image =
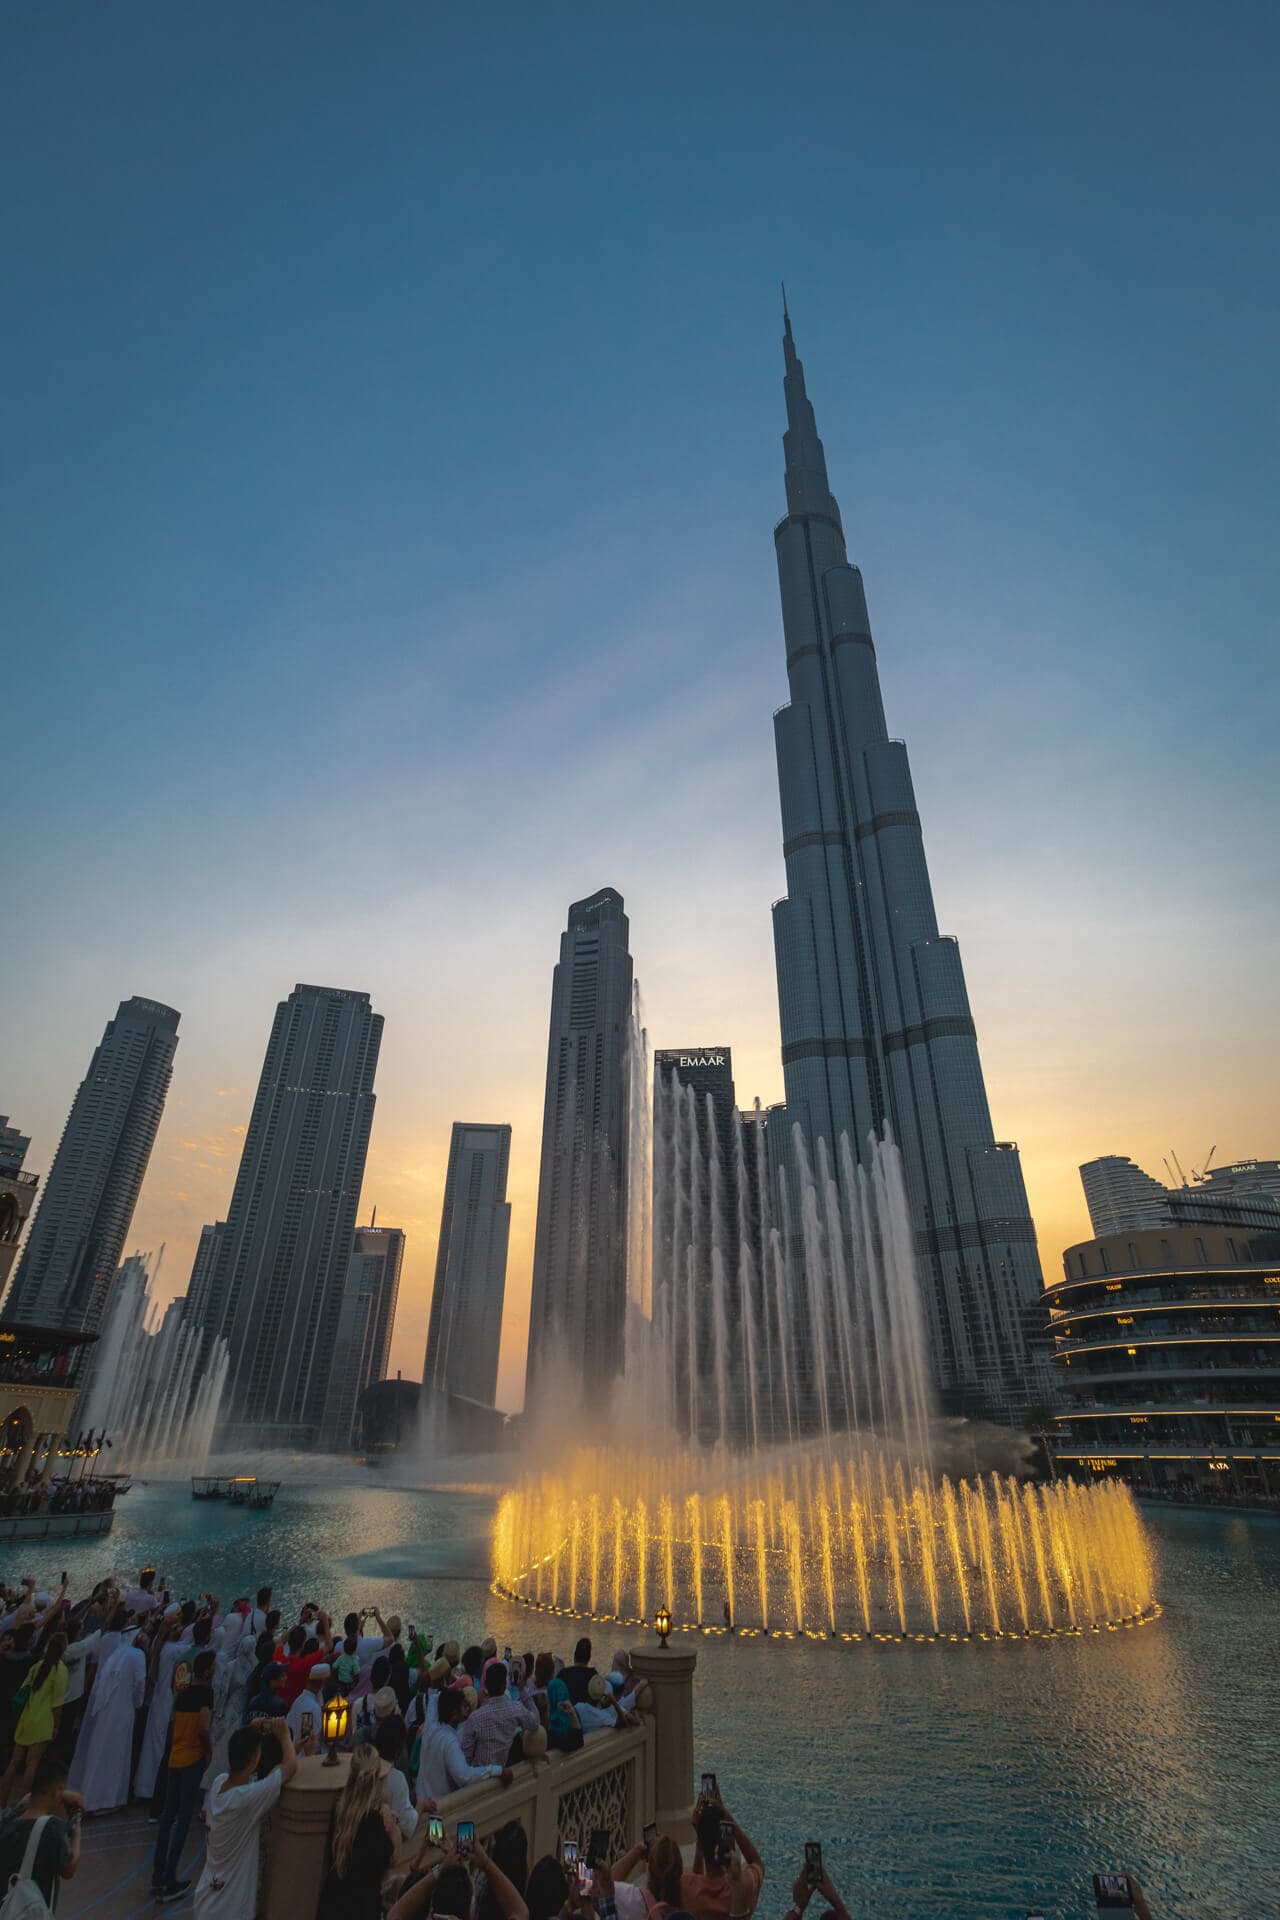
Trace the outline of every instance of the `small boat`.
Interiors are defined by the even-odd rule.
[[[191,1487],[193,1500],[222,1500],[228,1497],[225,1483],[221,1478],[192,1476]]]
[[[233,1504],[258,1510],[270,1508],[280,1485],[279,1481],[263,1481],[254,1476],[237,1476],[227,1481],[225,1497]]]

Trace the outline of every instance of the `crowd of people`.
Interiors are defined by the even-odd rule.
[[[251,1920],[256,1899],[259,1826],[304,1754],[323,1745],[326,1706],[344,1701],[351,1769],[335,1815],[332,1867],[319,1911],[324,1920],[379,1920],[388,1872],[397,1859],[410,1894],[422,1883],[421,1856],[442,1849],[423,1824],[449,1792],[479,1780],[511,1781],[514,1764],[579,1747],[590,1732],[635,1724],[641,1684],[624,1649],[598,1672],[589,1639],[580,1640],[569,1664],[551,1654],[446,1640],[433,1647],[415,1626],[370,1607],[336,1622],[315,1602],[287,1623],[268,1586],[226,1605],[213,1593],[181,1601],[159,1587],[154,1569],[144,1569],[131,1588],[106,1579],[73,1603],[65,1574],[55,1589],[28,1578],[14,1591],[0,1585],[0,1889],[20,1868],[34,1819],[45,1819],[31,1875],[52,1908],[59,1882],[76,1874],[81,1820],[142,1801],[157,1823],[151,1889],[157,1903],[179,1902],[191,1889],[180,1868],[193,1821],[205,1824],[206,1858],[194,1901],[202,1920]]]
[[[488,1779],[510,1786],[517,1762],[575,1750],[594,1731],[629,1726],[646,1703],[645,1688],[623,1648],[598,1669],[588,1637],[578,1640],[572,1659],[446,1639],[433,1647],[418,1628],[371,1606],[336,1623],[314,1602],[287,1623],[268,1586],[226,1605],[212,1593],[179,1602],[145,1569],[131,1588],[106,1579],[73,1604],[65,1574],[55,1590],[27,1578],[15,1592],[0,1585],[0,1893],[25,1874],[53,1912],[60,1884],[78,1871],[82,1819],[143,1801],[156,1822],[150,1890],[157,1903],[179,1902],[193,1893],[181,1864],[193,1821],[203,1823],[204,1861],[193,1896],[197,1920],[254,1920],[258,1902],[262,1825],[300,1763],[326,1741],[326,1706],[344,1702],[350,1764],[333,1816],[327,1872],[314,1920],[748,1920],[760,1910],[766,1865],[709,1774],[692,1816],[696,1843],[691,1861],[672,1837],[649,1827],[639,1843],[616,1858],[603,1831],[530,1863],[528,1833],[513,1818],[483,1847],[465,1825],[442,1818],[439,1807],[458,1788]],[[820,1858],[806,1853],[785,1920],[851,1920]],[[1131,1879],[1133,1913],[1151,1920],[1141,1888]]]
[[[105,1511],[112,1506],[116,1495],[116,1486],[113,1480],[93,1478],[74,1480],[60,1478],[53,1480],[12,1486],[0,1494],[0,1517],[11,1518]]]

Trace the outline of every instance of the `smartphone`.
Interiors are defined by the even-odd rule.
[[[304,1710],[300,1717],[300,1739],[304,1742],[312,1736],[314,1729],[314,1716],[312,1710]]]
[[[594,1877],[591,1866],[584,1860],[580,1860],[577,1869],[577,1879],[580,1892],[588,1895],[593,1891]]]
[[[721,1862],[727,1862],[731,1855],[737,1843],[737,1837],[735,1825],[732,1820],[721,1820],[719,1826],[718,1854]]]
[[[806,1841],[804,1850],[805,1860],[805,1879],[808,1886],[815,1887],[819,1884],[823,1876],[822,1852],[820,1843],[813,1841]]]
[[[580,1847],[577,1839],[564,1839],[561,1846],[561,1862],[566,1871],[576,1871],[580,1855]]]
[[[512,1649],[508,1644],[503,1650],[503,1661],[509,1667],[513,1658]]]
[[[647,1850],[652,1847],[658,1835],[657,1823],[648,1823],[643,1830],[643,1842]]]
[[[1128,1873],[1104,1873],[1092,1875],[1095,1904],[1100,1912],[1133,1912]]]
[[[714,1800],[719,1798],[717,1777],[714,1772],[703,1772],[701,1776],[701,1795],[704,1800]]]
[[[445,1829],[443,1819],[437,1815],[430,1815],[428,1821],[428,1840],[430,1845],[443,1849],[445,1842]]]
[[[464,1858],[469,1857],[474,1847],[475,1835],[475,1826],[473,1821],[459,1821],[457,1829],[457,1845],[459,1854]]]
[[[609,1829],[594,1829],[591,1834],[586,1859],[593,1868],[601,1862],[608,1862],[611,1854]]]

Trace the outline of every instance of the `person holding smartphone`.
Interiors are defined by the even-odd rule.
[[[694,1811],[694,1826],[697,1843],[693,1868],[681,1877],[681,1906],[698,1920],[748,1920],[759,1901],[765,1870],[763,1860],[749,1837],[727,1810],[717,1787],[715,1795],[701,1797]]]
[[[529,1920],[529,1909],[519,1890],[478,1842],[473,1842],[466,1862],[454,1845],[436,1867],[410,1881],[388,1913],[385,1920],[420,1920],[428,1914],[440,1916],[440,1920],[471,1920],[473,1893],[470,1866],[482,1872],[489,1893],[504,1920]]]
[[[816,1843],[807,1843],[805,1863],[796,1879],[792,1891],[792,1904],[784,1920],[800,1920],[814,1895],[818,1894],[826,1904],[826,1912],[835,1916],[835,1920],[850,1920],[847,1908],[831,1880],[822,1862],[820,1846]]]

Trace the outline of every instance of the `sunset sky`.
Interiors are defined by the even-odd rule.
[[[890,728],[908,741],[941,926],[960,938],[998,1136],[1020,1142],[1047,1277],[1087,1224],[1075,1168],[1086,1158],[1277,1154],[1277,651],[1275,639],[1278,12],[1273,5],[727,6],[140,5],[19,9],[6,22],[0,120],[10,192],[0,507],[6,862],[0,941],[0,1108],[34,1136],[27,1166],[43,1174],[103,1023],[131,992],[181,1009],[178,1064],[129,1245],[165,1249],[163,1291],[182,1292],[201,1222],[224,1216],[274,1006],[298,980],[367,989],[386,1022],[363,1210],[409,1235],[393,1365],[420,1375],[451,1120],[511,1121],[513,1219],[500,1399],[521,1396],[551,975],[567,903],[607,883],[624,893],[653,1043],[732,1045],[740,1101],[782,1096],[769,905],[785,888],[770,715],[787,696],[771,529],[783,511],[780,281],[783,277],[847,535],[866,582]]]

